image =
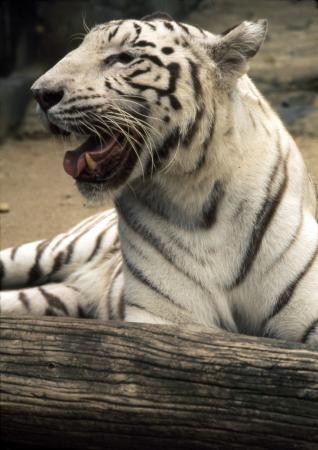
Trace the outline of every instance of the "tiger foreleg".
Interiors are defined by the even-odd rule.
[[[116,212],[112,209],[86,219],[68,231],[48,240],[37,241],[0,251],[0,273],[1,289],[16,289],[54,282],[64,282],[70,274],[77,270],[77,268],[95,260],[96,256],[102,254],[106,255],[112,252],[114,245],[118,246],[117,219]]]
[[[318,349],[318,291],[310,292],[305,285],[299,288],[299,294],[294,296],[279,312],[274,311],[266,324],[264,334],[268,337],[278,338],[287,340],[296,341],[311,345]],[[313,272],[308,275],[309,283],[314,286],[314,282],[316,279],[316,272]]]
[[[59,316],[82,317],[87,314],[87,302],[84,295],[75,287],[61,283],[51,283],[44,286],[8,291],[2,291],[0,294],[0,315],[21,315],[44,316]]]

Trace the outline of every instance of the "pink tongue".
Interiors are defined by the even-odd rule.
[[[74,178],[76,178],[84,171],[86,167],[86,163],[85,159],[84,154],[79,148],[78,150],[68,151],[66,153],[64,157],[64,161],[63,163],[64,169],[66,173]]]
[[[85,158],[85,154],[86,152],[90,154],[96,162],[103,160],[106,156],[106,155],[113,146],[117,142],[115,138],[110,138],[108,142],[103,144],[103,147],[101,144],[95,137],[90,137],[87,141],[82,144],[78,149],[66,152],[64,158],[63,166],[66,173],[74,178],[78,178],[87,168],[87,164]]]

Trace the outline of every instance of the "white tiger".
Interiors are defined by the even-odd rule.
[[[293,340],[318,345],[318,231],[315,193],[297,146],[277,116],[247,76],[248,60],[258,52],[266,33],[266,21],[244,22],[219,36],[161,15],[141,19],[113,21],[93,28],[77,49],[71,52],[33,84],[32,88],[44,119],[53,132],[60,134],[76,133],[85,141],[78,149],[65,153],[64,168],[75,179],[80,191],[87,197],[101,196],[111,191],[117,209],[89,218],[68,232],[51,240],[32,243],[2,252],[3,286],[12,290],[3,291],[1,300],[2,314],[69,315],[154,323],[200,324],[214,329]]]

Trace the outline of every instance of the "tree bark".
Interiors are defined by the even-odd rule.
[[[61,318],[40,318],[1,318],[1,418],[2,438],[10,448],[15,445],[61,449],[161,449],[305,449],[318,449],[318,352],[301,344],[223,333],[212,333],[205,330],[156,325],[135,324]]]

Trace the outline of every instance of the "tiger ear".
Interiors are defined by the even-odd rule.
[[[222,33],[221,38],[208,50],[211,57],[217,65],[221,73],[222,77],[230,81],[236,79],[248,71],[248,60],[256,54],[264,41],[267,31],[267,20],[262,19],[254,22],[245,21],[238,25]]]

